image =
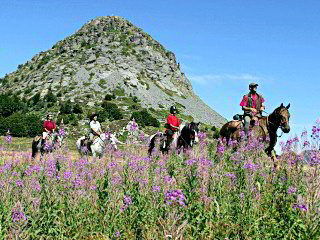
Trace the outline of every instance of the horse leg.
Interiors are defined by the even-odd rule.
[[[33,141],[32,144],[32,158],[34,159],[36,157],[37,149],[37,144],[38,146],[37,142]]]

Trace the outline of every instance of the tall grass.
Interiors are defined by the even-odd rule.
[[[77,157],[76,161],[67,148],[61,149],[39,161],[32,161],[29,154],[21,153],[4,159],[0,169],[0,238],[47,239],[188,239],[319,239],[320,233],[320,185],[319,169],[320,155],[319,146],[315,146],[319,138],[320,128],[318,124],[312,139],[307,145],[305,139],[301,140],[303,147],[311,150],[310,160],[306,162],[302,155],[293,151],[295,144],[299,144],[299,139],[289,140],[283,147],[283,153],[278,159],[280,170],[274,169],[272,160],[264,154],[264,144],[250,138],[248,143],[237,144],[237,148],[217,147],[217,141],[208,140],[205,134],[201,134],[201,143],[180,156],[174,152],[167,156],[163,156],[155,152],[152,158],[147,158],[147,146],[130,145],[123,151],[115,151],[108,148],[104,159],[86,159]]]

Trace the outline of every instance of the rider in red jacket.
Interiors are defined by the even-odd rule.
[[[174,140],[176,135],[179,130],[180,124],[180,120],[176,115],[176,113],[177,111],[175,106],[171,106],[170,109],[170,114],[168,115],[167,122],[167,128],[165,131],[167,138],[167,140],[169,146],[173,139]]]

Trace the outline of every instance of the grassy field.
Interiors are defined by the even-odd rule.
[[[288,146],[278,160],[279,170],[274,169],[272,160],[264,154],[264,145],[254,139],[250,139],[248,143],[239,143],[237,148],[223,146],[202,134],[200,143],[180,157],[174,152],[164,156],[154,151],[152,158],[147,157],[147,146],[131,144],[116,152],[107,148],[104,159],[81,159],[71,146],[75,144],[75,140],[68,140],[63,148],[41,160],[32,161],[28,152],[32,139],[13,138],[12,143],[8,144],[4,142],[0,154],[0,198],[0,239],[173,239],[316,239],[320,238],[320,179],[317,159],[320,159],[320,152],[315,150],[313,159],[308,165]]]

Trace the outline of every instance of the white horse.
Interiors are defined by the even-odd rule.
[[[92,156],[95,158],[98,152],[100,160],[102,158],[104,154],[105,146],[109,143],[112,145],[115,150],[117,150],[118,149],[116,144],[118,143],[120,144],[124,144],[124,143],[120,141],[112,134],[110,134],[102,133],[101,135],[94,140],[90,147],[91,153],[92,151]],[[84,152],[83,149],[84,146],[82,144],[86,137],[84,136],[82,136],[82,137],[78,139],[76,143],[76,147],[81,156],[86,153],[88,153],[88,151]]]

